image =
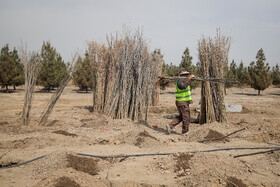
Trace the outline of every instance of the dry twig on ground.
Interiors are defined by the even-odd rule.
[[[213,138],[201,140],[197,141],[201,143],[208,141],[219,140],[227,137],[241,131],[246,129],[247,128],[243,128],[238,130],[237,130],[227,135],[216,138]]]
[[[246,156],[250,156],[259,154],[272,153],[275,151],[280,151],[280,149],[270,149],[272,150],[258,152],[246,154],[235,155],[234,158],[242,157]]]

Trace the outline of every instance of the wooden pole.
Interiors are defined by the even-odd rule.
[[[233,157],[235,158],[247,156],[250,156],[259,154],[272,153],[275,151],[280,151],[280,149],[272,149],[268,151],[255,152],[255,153],[244,154],[236,155]]]

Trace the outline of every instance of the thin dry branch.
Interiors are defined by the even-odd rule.
[[[216,138],[206,139],[197,141],[201,143],[208,141],[219,140],[224,138],[229,137],[229,136],[241,131],[246,129],[247,128],[243,128],[238,130],[237,130],[227,135]]]
[[[272,153],[275,151],[280,151],[280,149],[270,149],[272,150],[258,152],[246,154],[235,155],[234,158],[242,157],[246,156],[250,156],[259,154]]]

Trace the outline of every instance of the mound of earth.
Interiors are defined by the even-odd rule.
[[[0,142],[0,149],[23,149],[28,147],[38,141],[38,138],[33,137],[31,138],[26,138],[12,141],[8,141]]]
[[[136,136],[135,145],[141,148],[143,147],[147,147],[159,145],[159,140],[153,136],[148,133],[147,131],[142,131],[144,132],[141,132]]]
[[[80,185],[73,180],[68,177],[63,176],[63,177],[58,178],[55,184],[54,183],[54,187],[67,187],[65,186],[70,187],[80,187]]]
[[[174,155],[176,162],[176,167],[174,171],[175,172],[177,173],[177,177],[178,176],[186,175],[186,172],[190,171],[191,168],[190,167],[189,162],[193,156],[194,155],[189,154],[185,154],[184,153],[180,154]]]
[[[84,157],[80,157],[72,155],[67,155],[67,167],[70,167],[76,170],[77,171],[79,171],[90,174],[90,175],[94,175],[98,174],[99,169],[98,169],[97,165],[98,161],[97,159],[88,158]]]
[[[140,148],[151,147],[156,146],[158,146],[162,143],[156,137],[152,136],[149,132],[144,130],[144,131],[141,132],[135,131],[125,133],[121,133],[115,137],[114,137],[110,139],[99,139],[99,144],[111,144],[118,145],[127,144],[136,146]]]
[[[206,137],[205,136],[203,141],[209,140],[206,142],[215,142],[213,141],[220,142],[229,142],[229,138],[225,137],[224,136],[223,134],[217,131],[210,129],[209,130],[209,131]]]
[[[246,187],[249,185],[244,184],[241,179],[238,179],[234,177],[228,177],[227,179],[227,183],[226,187],[237,187],[235,186],[242,187]]]

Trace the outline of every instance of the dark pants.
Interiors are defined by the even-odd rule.
[[[169,125],[171,129],[173,128],[181,122],[182,122],[182,134],[187,133],[189,129],[190,119],[190,114],[189,103],[185,101],[176,101],[176,105],[179,113],[179,116],[178,116],[172,120],[172,121]]]

